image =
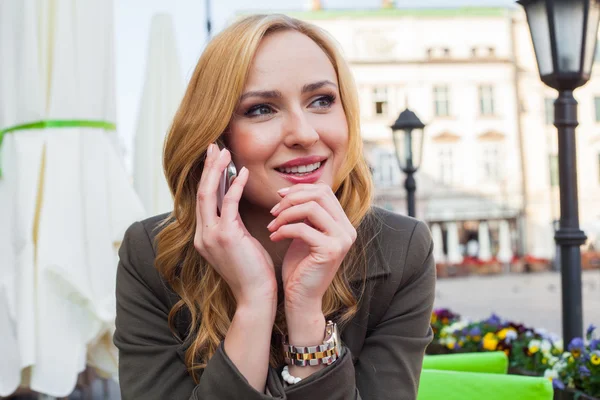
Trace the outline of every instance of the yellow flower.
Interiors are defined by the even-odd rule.
[[[542,359],[542,364],[545,364],[543,365],[547,364],[547,359],[545,358]]]
[[[507,334],[509,331],[513,331],[516,332],[516,330],[514,328],[510,327],[509,328],[505,328],[501,330],[497,333],[498,338],[502,340],[504,340],[505,339]]]
[[[532,340],[529,342],[528,349],[530,354],[534,354],[538,352],[540,348],[541,342],[538,340]]]
[[[600,365],[600,356],[599,356],[596,354],[592,354],[590,360],[593,365]]]
[[[575,361],[573,357],[572,356],[568,358],[568,363],[571,364],[575,362],[573,361]]]
[[[487,350],[496,350],[499,341],[497,337],[493,333],[489,332],[484,336],[483,341],[483,348]]]
[[[432,313],[431,322],[434,323],[437,321],[437,315],[434,313]]]

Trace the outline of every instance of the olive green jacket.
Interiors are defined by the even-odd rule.
[[[135,223],[126,231],[119,253],[120,259],[117,276],[117,312],[114,342],[119,350],[119,379],[123,400],[179,399],[216,400],[268,400],[277,399],[300,400],[413,400],[416,396],[425,349],[432,339],[430,319],[435,293],[435,265],[432,255],[431,233],[423,222],[374,207],[372,214],[379,223],[378,232],[370,243],[368,252],[370,260],[365,294],[357,313],[340,334],[346,350],[336,362],[294,385],[284,385],[280,375],[281,368],[270,367],[266,383],[269,394],[260,393],[250,386],[220,346],[203,371],[197,386],[184,365],[184,354],[192,338],[180,340],[171,331],[167,322],[169,311],[179,298],[161,278],[154,266],[155,252],[153,245],[158,223],[167,216],[159,216]],[[190,321],[181,318],[176,324],[179,335],[185,338]]]

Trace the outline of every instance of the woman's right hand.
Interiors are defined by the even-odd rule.
[[[262,245],[249,233],[241,219],[238,209],[240,200],[249,175],[247,168],[242,168],[224,197],[220,217],[217,213],[217,192],[221,175],[231,160],[231,153],[226,149],[219,151],[217,145],[211,144],[208,149],[204,167],[197,192],[196,203],[196,227],[194,246],[203,258],[216,270],[229,286],[239,306],[268,302],[277,303],[277,283],[272,259]]]

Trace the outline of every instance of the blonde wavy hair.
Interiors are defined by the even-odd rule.
[[[191,343],[185,354],[186,367],[197,382],[198,372],[204,368],[226,335],[236,309],[235,301],[227,285],[220,276],[195,250],[193,243],[196,226],[195,208],[197,187],[201,174],[208,145],[219,140],[228,125],[240,98],[255,54],[263,38],[272,33],[287,30],[297,31],[309,37],[327,54],[337,74],[341,100],[348,123],[349,135],[348,154],[335,179],[334,190],[349,219],[358,231],[357,241],[348,254],[323,299],[323,311],[326,317],[333,318],[342,325],[355,315],[363,292],[367,265],[366,246],[372,235],[366,235],[363,221],[371,209],[372,189],[371,175],[363,155],[360,134],[358,99],[354,82],[348,66],[331,38],[321,29],[311,24],[283,15],[254,15],[239,20],[224,30],[209,43],[198,62],[181,104],[175,116],[164,146],[163,161],[166,178],[174,199],[174,209],[170,217],[164,221],[157,236],[156,268],[181,299],[172,308],[169,315],[169,325],[176,335],[175,319],[179,312],[188,311],[192,321],[186,336]],[[282,365],[283,359],[279,338],[286,329],[282,304],[280,304],[274,326],[270,362],[274,366]],[[363,276],[361,288],[352,287],[350,277]]]

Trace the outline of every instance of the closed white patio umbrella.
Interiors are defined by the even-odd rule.
[[[448,252],[447,259],[448,263],[453,264],[459,264],[463,261],[463,257],[460,251],[460,246],[458,234],[458,228],[456,222],[451,222],[447,224],[447,244]]]
[[[434,224],[431,226],[431,230],[434,247],[434,258],[437,263],[444,263],[446,258],[444,253],[443,244],[443,235],[442,230],[439,224]]]
[[[74,0],[25,0],[0,2],[0,55],[3,61],[0,77],[0,130],[5,132],[1,146],[0,217],[11,229],[0,230],[2,261],[10,263],[0,268],[0,282],[8,280],[14,283],[6,295],[15,334],[17,361],[12,363],[11,370],[29,368],[29,381],[20,383],[35,391],[58,397],[67,396],[74,389],[78,373],[84,369],[89,357],[107,374],[116,374],[116,351],[107,339],[114,329],[115,306],[114,297],[117,256],[116,248],[128,225],[144,216],[143,207],[130,182],[114,144],[115,113],[112,2],[101,0],[78,1]],[[0,396],[11,389],[0,384]],[[0,343],[3,355],[5,343]]]
[[[166,14],[157,14],[152,21],[147,60],[147,66],[135,140],[134,171],[134,186],[143,203],[146,210],[149,214],[154,215],[170,211],[173,207],[173,202],[162,167],[162,152],[164,140],[183,95],[183,81],[176,46],[172,18]]]
[[[502,220],[499,224],[499,248],[498,253],[496,257],[500,262],[505,264],[510,263],[513,257],[512,247],[511,244],[510,229],[508,221]]]
[[[492,256],[491,251],[490,237],[488,224],[485,222],[480,222],[478,229],[479,255],[478,256],[479,260],[483,261],[487,261],[491,260]]]

